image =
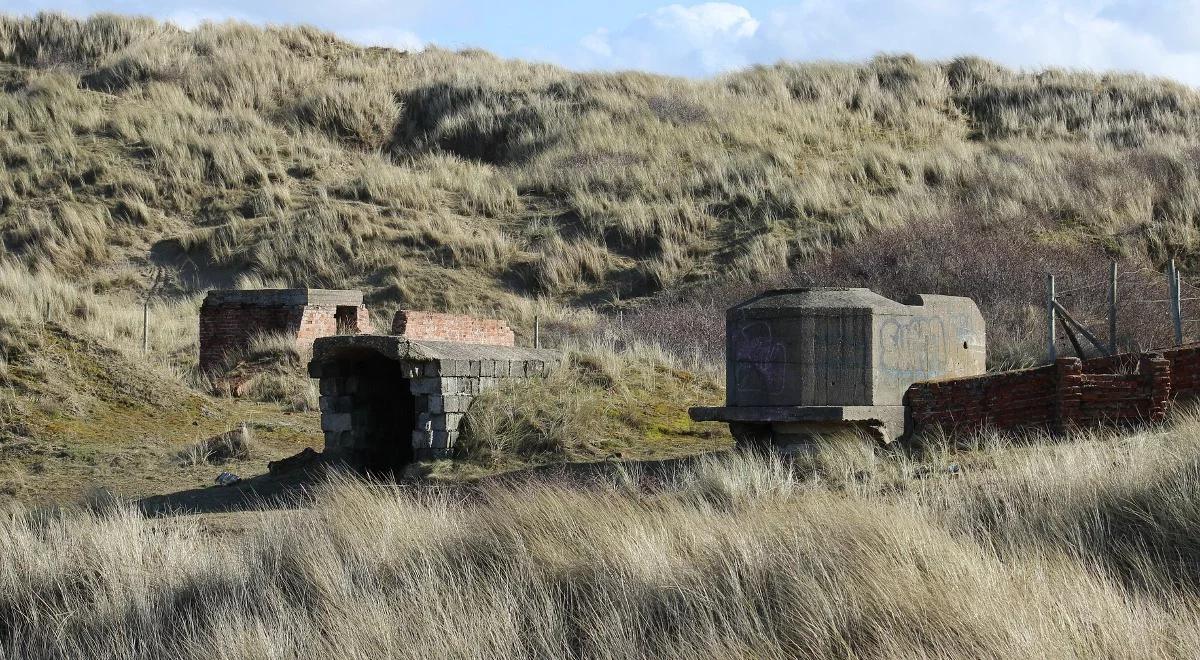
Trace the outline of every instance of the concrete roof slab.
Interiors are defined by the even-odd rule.
[[[313,351],[313,364],[337,358],[343,354],[362,351],[372,351],[390,359],[401,361],[422,362],[446,360],[491,360],[515,362],[520,361],[537,361],[555,363],[561,359],[561,353],[555,350],[518,347],[431,341],[415,341],[392,335],[341,335],[316,339]]]

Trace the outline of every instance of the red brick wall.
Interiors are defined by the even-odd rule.
[[[199,323],[200,352],[199,365],[201,369],[208,370],[219,365],[226,354],[247,344],[251,337],[260,334],[283,333],[295,333],[300,328],[303,307],[267,307],[250,304],[226,304],[214,305],[204,304],[201,309]]]
[[[373,324],[370,318],[368,308],[364,305],[355,308],[355,314],[353,324],[356,333],[363,334],[370,334],[374,332]]]
[[[288,334],[296,337],[298,347],[305,350],[310,349],[317,338],[337,334],[336,307],[318,306],[270,306],[258,304],[232,303],[206,304],[201,307],[199,332],[200,344],[199,366],[203,370],[210,370],[219,365],[226,354],[247,345],[251,338],[260,334]],[[372,328],[366,306],[359,306],[356,310],[359,332],[371,332]]]
[[[947,379],[916,383],[908,389],[905,398],[915,429],[922,430],[931,427],[940,427],[948,431],[968,431],[987,426],[996,428],[1037,427],[1051,427],[1057,420],[1057,388],[1056,365],[1039,368],[1001,373],[969,378]]]
[[[1170,364],[1170,372],[1172,395],[1177,398],[1194,398],[1200,395],[1200,344],[1192,344],[1158,351]],[[1083,363],[1085,373],[1133,373],[1142,357],[1141,353],[1125,353],[1110,357],[1104,357],[1089,359]]]
[[[1061,404],[1063,424],[1092,425],[1122,422],[1126,420],[1160,421],[1166,416],[1172,384],[1171,363],[1158,354],[1146,354],[1139,357],[1135,370],[1123,364],[1120,373],[1086,373],[1081,362],[1072,358],[1071,369],[1061,372],[1060,389],[1063,398]]]
[[[504,321],[492,319],[480,319],[467,316],[407,310],[401,310],[396,313],[393,322],[392,333],[410,339],[507,346],[515,346],[515,334]]]
[[[1200,395],[1200,345],[1190,345],[1162,351],[1163,357],[1170,362],[1170,368],[1172,395],[1178,398],[1195,398]]]
[[[1139,356],[1135,369],[1123,369],[1124,373],[1093,373],[1104,365],[1098,362],[1086,366],[1077,358],[1062,358],[1052,366],[968,378],[923,382],[911,386],[905,396],[915,431],[938,426],[948,431],[972,430],[987,427],[1003,430],[1038,428],[1059,431],[1069,427],[1140,421],[1158,422],[1164,418],[1169,404],[1172,376],[1172,362],[1155,353]],[[1121,361],[1108,358],[1112,367]]]
[[[335,316],[336,308],[314,307],[302,307],[300,323],[296,331],[297,345],[303,349],[311,349],[313,342],[320,337],[336,335],[338,331],[338,324]]]

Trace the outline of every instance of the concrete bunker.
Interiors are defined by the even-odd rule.
[[[983,374],[985,367],[986,343],[984,323],[977,306],[968,298],[916,294],[901,304],[864,288],[807,288],[770,291],[730,308],[727,313],[727,401],[724,407],[692,408],[689,412],[696,421],[727,421],[739,444],[764,444],[795,448],[809,443],[814,437],[845,429],[863,429],[884,442],[891,442],[909,431],[903,398],[910,384],[935,378]]]
[[[392,335],[341,335],[317,339],[308,373],[320,381],[320,403],[326,453],[371,470],[392,472],[415,460],[452,457],[462,430],[463,418],[475,396],[507,379],[542,377],[559,362],[559,354],[553,350],[411,339]]]
[[[282,334],[294,338],[299,348],[308,349],[317,338],[342,333],[372,332],[372,328],[367,308],[363,303],[363,295],[360,291],[312,289],[265,289],[261,290],[213,290],[207,294],[200,310],[199,329],[200,350],[199,367],[207,371],[219,366],[226,354],[246,346],[256,334]]]

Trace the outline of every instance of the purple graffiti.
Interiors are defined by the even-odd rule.
[[[781,394],[786,386],[786,346],[774,338],[770,326],[765,323],[759,322],[746,325],[738,329],[734,344],[736,367],[735,382],[741,392],[763,392],[769,394]]]

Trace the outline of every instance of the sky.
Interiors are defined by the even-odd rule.
[[[67,0],[0,0],[0,12],[27,14],[48,10],[83,16],[97,12],[149,15],[191,28],[206,20],[234,19],[256,23],[288,24],[303,23],[331,30],[359,43],[413,49],[431,45],[454,49],[479,47],[505,57],[552,62],[577,70],[637,69],[699,78],[750,65],[788,60],[863,60],[879,53],[910,53],[922,58],[941,59],[972,53],[1020,69],[1055,67],[1144,72],[1200,86],[1200,0],[751,0],[675,4],[629,0],[548,3],[525,0]]]

